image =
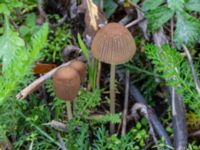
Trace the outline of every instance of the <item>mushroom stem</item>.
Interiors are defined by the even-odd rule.
[[[110,113],[113,114],[115,113],[115,65],[113,64],[111,64],[110,77]],[[111,134],[114,133],[114,124],[110,123],[110,132]]]
[[[67,111],[68,120],[71,120],[72,118],[72,114],[71,105],[70,101],[66,101]]]

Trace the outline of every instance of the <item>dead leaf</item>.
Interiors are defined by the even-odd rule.
[[[79,12],[81,12],[85,13],[85,20],[84,18],[85,23],[85,27],[84,36],[87,36],[94,37],[95,33],[98,31],[99,27],[99,25],[105,25],[107,21],[103,13],[92,0],[83,0],[81,5],[79,7]]]

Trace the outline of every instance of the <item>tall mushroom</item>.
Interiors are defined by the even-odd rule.
[[[74,100],[80,88],[80,86],[81,82],[79,73],[74,69],[72,67],[66,66],[68,67],[61,67],[53,76],[53,86],[56,96],[61,99],[66,101],[67,107],[67,111],[68,119],[70,120],[72,117],[71,104],[70,102]]]
[[[115,88],[114,84],[115,80],[115,65],[120,64],[122,64],[128,61],[132,58],[136,51],[136,47],[134,41],[134,40],[131,34],[125,27],[120,24],[116,23],[109,23],[103,28],[99,30],[94,38],[93,42],[91,47],[93,56],[97,59],[105,63],[111,64],[110,75],[110,110],[111,114],[115,114]],[[110,132],[113,133],[114,131],[114,125],[110,123]]]

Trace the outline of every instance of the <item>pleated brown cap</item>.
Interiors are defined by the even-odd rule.
[[[80,88],[80,82],[81,84],[79,73],[74,69],[69,66],[65,67],[61,67],[53,76],[53,86],[55,93],[57,97],[63,100],[70,101],[74,100],[77,95],[78,92]]]
[[[80,76],[81,82],[83,82],[86,76],[86,66],[82,61],[76,60],[72,62],[72,64],[71,62],[69,66],[76,70],[79,74]]]
[[[120,24],[116,23],[109,23],[103,28],[99,30],[94,38],[93,42],[91,47],[93,56],[97,59],[105,63],[112,64],[120,64],[124,63],[128,61],[132,58],[136,51],[136,47],[134,41],[134,40],[131,34],[125,27]]]

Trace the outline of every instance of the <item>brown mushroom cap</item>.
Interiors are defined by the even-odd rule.
[[[64,100],[70,101],[74,100],[80,88],[80,82],[81,84],[80,77],[77,71],[72,68],[68,66],[66,67],[61,67],[53,76],[53,87],[57,97]]]
[[[72,62],[69,66],[76,70],[79,74],[80,76],[81,81],[83,81],[85,79],[86,73],[86,66],[82,61],[76,60]]]
[[[125,27],[120,24],[116,23],[109,23],[103,28],[99,30],[94,38],[93,42],[91,47],[93,56],[97,59],[105,63],[112,64],[121,64],[126,62],[132,58],[136,51],[136,47],[134,41],[134,40],[131,34]]]

